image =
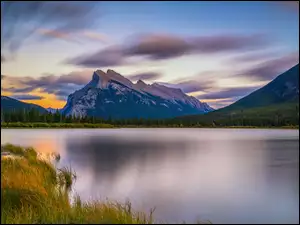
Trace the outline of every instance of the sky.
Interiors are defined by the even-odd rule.
[[[68,95],[81,88],[91,80],[93,71],[100,69],[104,71],[112,69],[134,82],[141,79],[149,84],[156,82],[182,89],[186,94],[193,96],[215,108],[220,108],[230,104],[266,84],[280,74],[299,62],[299,2],[287,1],[276,2],[272,1],[236,2],[207,1],[191,2],[186,1],[110,2],[25,2],[1,1],[1,95],[10,96],[23,101],[38,104],[44,107],[60,108],[64,106]]]

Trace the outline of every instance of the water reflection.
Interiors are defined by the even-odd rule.
[[[23,132],[18,130],[14,132],[19,132],[17,141],[11,138],[11,134],[7,129],[0,137],[7,142],[27,143],[36,147],[45,140],[44,146],[48,145],[62,153],[61,165],[71,165],[76,171],[79,178],[75,186],[76,191],[85,200],[92,198],[109,198],[124,201],[128,198],[136,208],[146,210],[157,206],[155,215],[157,219],[172,222],[179,222],[183,220],[193,223],[197,218],[210,220],[214,223],[299,223],[299,135],[297,131],[283,130],[177,129],[122,129],[120,130],[62,130],[56,131],[50,130]]]

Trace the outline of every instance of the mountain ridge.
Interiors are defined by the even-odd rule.
[[[171,88],[155,83],[149,85],[140,80],[134,83],[113,70],[107,70],[107,74],[101,70],[96,70],[92,76],[92,80],[85,86],[81,89],[76,91],[69,96],[66,104],[62,111],[65,115],[86,116],[84,115],[100,116],[106,118],[110,117],[117,118],[166,118],[181,115],[200,113],[206,113],[215,110],[206,103],[203,103],[194,97],[186,95],[181,89]],[[125,107],[131,107],[131,111]],[[121,109],[123,112],[123,116],[120,111]]]
[[[39,111],[43,113],[47,112],[47,110],[41,106],[36,104],[28,103],[23,102],[13,98],[6,96],[1,95],[1,110],[10,111],[15,110],[26,109],[28,110],[34,108],[38,109]]]
[[[278,103],[282,103],[288,101],[292,101],[293,99],[297,100],[297,96],[299,99],[299,63],[288,70],[279,75],[267,84],[232,104],[221,109],[228,109],[244,107],[250,108],[251,107],[257,107],[269,105]]]

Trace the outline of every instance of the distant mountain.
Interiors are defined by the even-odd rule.
[[[259,124],[263,121],[281,120],[286,124],[299,124],[299,64],[298,64],[277,77],[272,81],[263,87],[253,92],[247,96],[228,106],[218,110],[216,110],[205,115],[191,115],[178,118],[183,121],[198,121],[204,124],[211,124],[214,122],[221,124],[225,124],[240,123],[243,119],[243,123],[248,121],[251,125]]]
[[[35,108],[41,112],[43,113],[47,112],[47,110],[40,106],[35,104],[26,103],[6,96],[1,96],[1,110],[6,111],[19,110],[23,109],[28,110],[34,108]]]
[[[199,100],[194,97],[186,95],[182,90],[168,87],[156,83],[149,85],[140,80],[136,83],[132,83],[131,81],[112,70],[108,70],[107,73],[100,70],[98,70],[93,73],[92,79],[86,86],[70,95],[69,96],[66,104],[62,111],[65,115],[86,116],[98,116],[104,118],[152,118],[168,118],[182,115],[193,114],[201,114],[209,112],[213,110],[208,104],[200,102]]]

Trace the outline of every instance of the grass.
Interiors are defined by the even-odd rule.
[[[56,154],[49,155],[46,159],[42,157],[32,148],[26,148],[9,144],[1,146],[1,153],[10,153],[13,157],[1,156],[1,224],[16,224],[20,223],[35,224],[51,224],[55,223],[66,224],[152,224],[155,222],[153,218],[154,209],[147,213],[134,211],[130,202],[123,204],[116,202],[108,201],[102,202],[98,201],[88,202],[83,202],[78,195],[71,200],[69,196],[73,184],[77,177],[73,170],[67,167],[59,169],[54,166],[54,162],[59,160],[60,156]],[[198,220],[197,224],[204,224]]]
[[[101,124],[83,123],[26,123],[18,122],[15,122],[11,123],[1,123],[1,128],[114,128],[114,125],[108,124]]]
[[[8,144],[1,147],[1,152],[8,152],[14,155],[14,157],[2,157],[1,162],[1,223],[7,224],[20,223],[72,223],[88,223],[131,224],[149,224],[153,223],[152,212],[148,215],[133,211],[130,203],[121,204],[114,202],[101,202],[97,201],[93,202],[82,202],[78,195],[74,200],[74,204],[70,204],[70,199],[68,194],[76,178],[76,174],[69,168],[56,169],[50,160],[42,159],[33,148],[25,148]]]

